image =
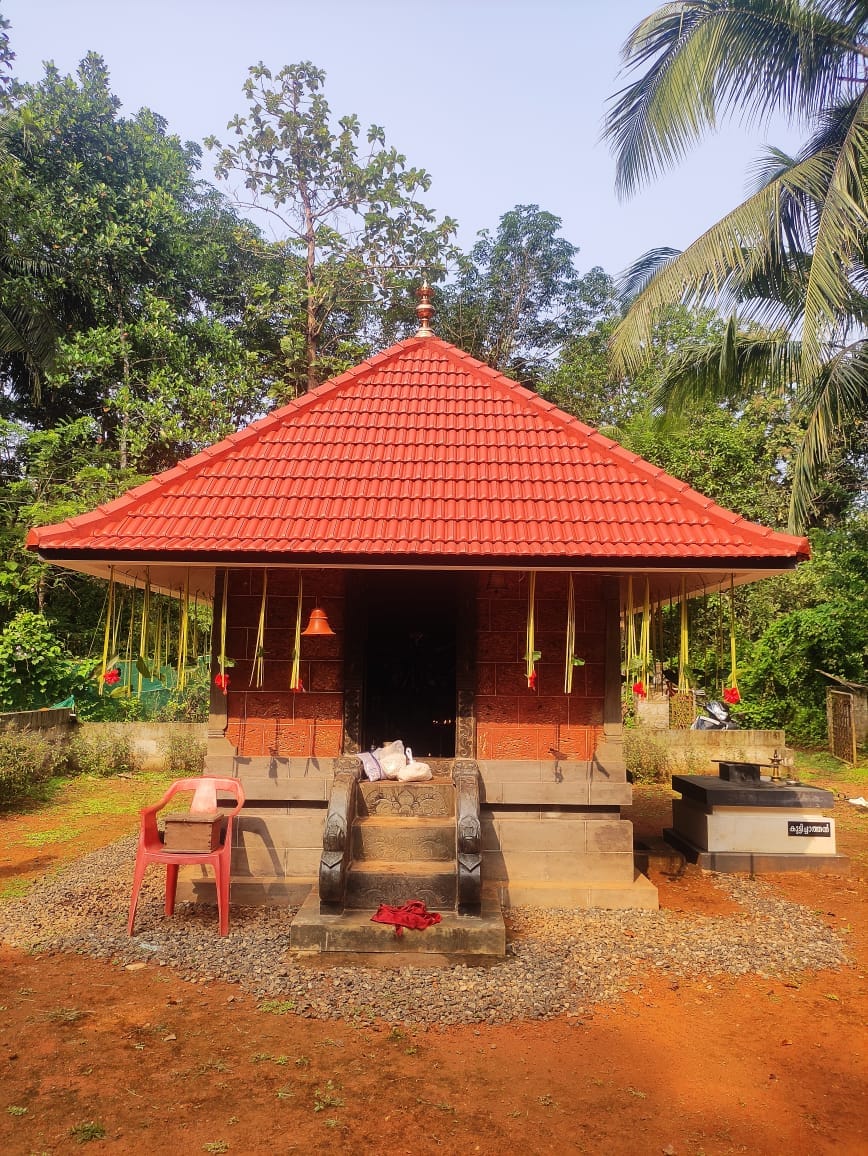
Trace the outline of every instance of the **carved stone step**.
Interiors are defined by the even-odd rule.
[[[353,829],[353,855],[356,860],[378,860],[399,862],[416,861],[446,861],[454,864],[456,853],[456,833],[454,819],[390,816],[361,816],[356,819]]]
[[[388,780],[374,782],[363,781],[359,783],[358,798],[358,815],[398,815],[406,817],[443,818],[454,816],[455,811],[455,789],[451,782],[434,780],[421,783],[404,783]]]
[[[453,966],[458,962],[488,961],[505,955],[506,941],[504,921],[495,893],[484,897],[480,915],[475,917],[443,911],[441,922],[422,931],[407,930],[398,938],[392,926],[370,922],[374,909],[348,911],[340,915],[321,914],[319,908],[318,897],[314,888],[293,920],[290,930],[290,950],[303,956],[321,955],[318,965],[325,966],[332,954],[337,965],[371,965],[374,960],[396,966],[412,965],[429,967],[439,962]]]
[[[400,905],[415,899],[423,901],[432,910],[455,910],[457,898],[457,876],[454,862],[442,865],[422,860],[416,861],[410,860],[397,863],[378,860],[363,860],[352,864],[347,880],[346,906],[352,909],[369,908],[374,909],[382,903]]]

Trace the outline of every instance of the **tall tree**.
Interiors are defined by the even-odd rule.
[[[0,189],[20,268],[2,284],[8,305],[49,315],[61,335],[50,372],[42,373],[37,388],[21,374],[6,373],[3,404],[5,414],[47,429],[70,416],[88,415],[99,421],[108,440],[118,448],[120,467],[158,468],[263,410],[263,393],[236,335],[245,306],[242,286],[258,265],[258,233],[198,178],[199,149],[170,134],[164,120],[145,108],[129,119],[121,116],[103,59],[90,53],[74,77],[64,77],[50,64],[38,85],[13,85],[10,106],[1,121],[10,177]],[[150,453],[145,453],[145,435],[158,432]]]
[[[9,33],[10,22],[0,14],[0,339],[0,376],[11,376],[28,383],[31,388],[38,387],[41,373],[49,364],[53,355],[56,332],[50,318],[36,304],[17,301],[11,289],[20,274],[38,275],[46,270],[45,262],[20,257],[16,252],[14,216],[9,210],[20,175],[18,162],[6,147],[4,132],[11,103],[10,95],[15,84],[11,69],[15,56],[11,48]]]
[[[626,195],[676,161],[723,115],[739,113],[745,122],[764,123],[778,110],[811,126],[809,141],[795,158],[773,151],[759,169],[757,191],[682,253],[667,253],[647,267],[649,274],[613,337],[614,360],[621,370],[633,371],[646,360],[648,341],[659,310],[673,303],[716,306],[731,318],[718,340],[685,352],[679,370],[662,383],[659,400],[673,404],[692,396],[744,396],[756,389],[786,390],[797,381],[797,400],[805,415],[805,432],[798,446],[790,519],[794,529],[809,521],[813,496],[824,465],[849,436],[868,403],[868,345],[865,341],[868,198],[868,9],[854,0],[684,0],[665,4],[635,28],[623,49],[626,67],[641,74],[613,98],[605,129],[617,155],[617,190]]]
[[[540,386],[540,393],[589,424],[604,428],[608,436],[623,440],[633,418],[650,419],[655,407],[648,400],[656,391],[672,360],[686,344],[708,339],[722,327],[713,311],[691,311],[682,306],[672,307],[658,316],[649,344],[647,361],[635,375],[614,373],[609,350],[612,335],[620,319],[613,287],[612,300],[601,317],[587,330],[572,338],[564,348],[556,366]]]
[[[484,362],[534,387],[551,367],[564,344],[615,308],[614,282],[598,267],[582,278],[576,268],[577,247],[560,235],[561,219],[533,204],[516,206],[501,216],[496,233],[483,229],[469,252],[459,260],[457,276],[443,289],[438,314],[438,329],[449,339]]]
[[[217,150],[215,171],[221,179],[238,172],[253,203],[277,220],[303,262],[305,384],[309,389],[322,377],[318,362],[323,334],[334,311],[351,309],[371,299],[387,300],[396,278],[403,284],[408,269],[420,271],[438,268],[456,225],[448,216],[440,222],[419,198],[430,188],[431,178],[423,169],[408,167],[406,157],[387,145],[383,127],[371,125],[363,137],[358,118],[352,114],[341,117],[335,126],[323,91],[326,74],[308,61],[286,66],[274,74],[261,63],[251,68],[243,89],[250,106],[247,116],[237,115],[228,126],[238,139],[224,146],[213,136],[205,144]]]

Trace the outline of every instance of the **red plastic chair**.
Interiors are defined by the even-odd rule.
[[[166,864],[165,914],[169,916],[173,915],[179,865],[192,864],[211,864],[215,873],[220,932],[222,937],[228,933],[229,919],[229,893],[233,819],[241,809],[245,801],[242,787],[238,780],[229,778],[198,777],[175,781],[157,804],[141,810],[141,825],[136,857],[128,922],[128,934],[132,935],[140,888],[148,865],[152,863]],[[213,851],[185,852],[166,850],[157,825],[157,815],[177,793],[186,791],[193,792],[190,813],[206,813],[218,810],[217,791],[231,793],[236,800],[236,806],[226,814],[226,823],[221,845]]]

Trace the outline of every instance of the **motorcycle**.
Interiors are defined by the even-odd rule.
[[[692,724],[690,729],[703,731],[714,730],[732,730],[739,729],[737,723],[732,720],[729,707],[726,703],[716,700],[708,700],[702,707],[700,713]]]

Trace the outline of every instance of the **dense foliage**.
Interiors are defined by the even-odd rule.
[[[794,450],[813,434],[804,396],[792,381],[772,392],[758,373],[733,392],[682,390],[683,407],[663,421],[655,401],[687,373],[705,382],[759,332],[730,326],[696,294],[661,303],[642,331],[642,357],[613,366],[608,348],[614,333],[624,334],[621,303],[613,279],[600,267],[581,274],[578,247],[562,233],[561,220],[536,204],[515,205],[462,254],[454,245],[455,221],[436,218],[423,200],[432,178],[389,144],[380,125],[363,130],[353,114],[334,119],[325,98],[325,75],[311,63],[251,69],[245,89],[248,111],[232,120],[230,144],[211,139],[219,177],[244,182],[243,207],[200,178],[200,146],[182,142],[155,111],[124,115],[102,58],[91,52],[71,77],[49,65],[38,84],[17,82],[7,23],[0,18],[0,710],[44,706],[76,693],[84,716],[141,717],[151,708],[129,692],[97,696],[94,681],[106,595],[104,583],[43,566],[23,545],[26,529],[92,508],[415,329],[411,289],[424,274],[437,284],[437,332],[744,516],[781,528],[794,490]],[[824,679],[817,671],[866,680],[868,530],[859,505],[864,488],[863,424],[825,445],[823,475],[812,483],[810,520],[815,559],[794,574],[735,591],[744,722],[786,725],[796,739],[817,740],[824,729]],[[710,679],[720,674],[720,606],[698,599],[691,608],[695,668]],[[172,694],[160,709],[179,719],[205,710],[208,680],[197,676],[185,694]],[[752,0],[666,5],[693,15],[764,7]],[[631,284],[642,300],[652,277],[677,258],[661,249]],[[658,29],[658,48],[673,55],[671,20],[635,33],[636,46]],[[718,350],[703,379],[695,351]],[[752,286],[767,301],[778,283],[767,277]],[[642,153],[627,184],[652,162]]]

